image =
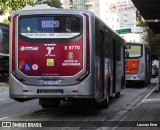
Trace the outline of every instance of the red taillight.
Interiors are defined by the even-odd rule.
[[[23,92],[30,92],[27,90],[23,90]]]
[[[143,74],[144,70],[144,63],[142,63],[141,66],[141,71]]]
[[[77,90],[72,90],[73,93],[77,93],[79,91]]]
[[[87,70],[86,73],[83,74],[83,75],[76,79],[77,81],[81,81],[86,77],[88,76],[89,72]]]
[[[13,18],[12,27],[12,44],[11,42],[12,50],[12,73],[15,72],[15,44],[16,40],[15,42],[16,38],[15,39],[16,35],[16,17],[19,15],[15,15]]]
[[[83,80],[86,76],[87,77],[90,72],[90,45],[89,32],[89,19],[88,15],[84,14],[86,17],[86,72],[78,78],[75,80],[79,81]]]
[[[19,75],[15,73],[15,69],[16,65],[14,64],[16,63],[15,59],[16,61],[15,56],[15,48],[16,44],[15,46],[16,40],[15,42],[16,38],[15,39],[16,35],[16,32],[17,34],[16,29],[16,19],[18,15],[16,15],[13,17],[12,26],[12,32],[11,30],[12,34],[12,44],[11,42],[12,50],[12,73],[15,77],[21,81],[26,81],[24,79],[19,76]]]
[[[15,77],[21,81],[26,81],[22,78],[17,74],[13,71],[12,73]]]

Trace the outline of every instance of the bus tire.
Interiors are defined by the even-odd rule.
[[[120,92],[117,92],[115,96],[117,98],[121,97],[120,96]]]
[[[108,84],[107,88],[106,99],[104,100],[100,103],[102,108],[108,108],[110,103],[110,86]],[[110,83],[110,82],[109,81],[109,83]]]
[[[124,82],[123,76],[122,75],[121,82],[121,89],[123,89],[125,87]]]
[[[121,82],[121,88],[122,90],[124,86],[124,82],[123,77],[122,75]],[[120,92],[117,92],[115,96],[117,98],[121,97],[120,96]]]
[[[142,81],[142,85],[145,86],[147,86],[148,83],[146,81]]]
[[[109,107],[110,99],[109,94],[107,94],[106,99],[101,102],[101,107],[104,108],[108,108]]]
[[[61,106],[60,105],[60,99],[50,99],[47,98],[43,99],[39,99],[39,103],[42,107],[43,108],[53,108]]]

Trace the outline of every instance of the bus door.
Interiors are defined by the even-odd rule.
[[[116,95],[114,95],[116,92],[116,67],[117,69],[116,64],[117,64],[116,61],[116,42],[114,38],[113,41],[113,90],[112,88],[113,93],[113,97]]]
[[[104,97],[104,78],[105,76],[104,77],[105,72],[104,65],[105,61],[104,60],[104,32],[100,30],[100,99],[103,99]]]

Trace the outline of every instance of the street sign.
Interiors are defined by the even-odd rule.
[[[115,31],[119,34],[131,33],[131,28],[126,28],[128,29],[123,29],[117,30]]]

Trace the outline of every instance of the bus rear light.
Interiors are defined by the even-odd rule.
[[[16,19],[18,15],[16,15],[13,17],[12,28],[12,44],[11,42],[12,50],[12,72],[16,71],[15,70],[15,59],[16,61],[15,56],[15,44],[16,40],[15,42],[16,38]]]
[[[79,91],[77,90],[72,90],[73,93],[77,93]]]
[[[85,15],[87,19],[86,20],[86,55],[87,53],[86,62],[86,68],[88,72],[86,72],[87,75],[90,71],[90,41],[89,37],[90,39],[89,25],[89,19],[88,15],[84,14]]]
[[[27,90],[23,90],[23,92],[30,92]]]
[[[26,81],[22,78],[17,74],[13,71],[12,73],[15,77],[21,81]]]
[[[26,81],[24,79],[19,76],[19,75],[15,73],[15,69],[16,65],[15,66],[16,60],[15,62],[16,59],[15,57],[16,53],[15,55],[16,51],[15,49],[17,48],[15,48],[16,38],[16,27],[17,29],[16,24],[16,19],[18,15],[19,14],[15,15],[13,18],[12,27],[12,44],[11,42],[12,50],[12,73],[15,77],[21,81]]]
[[[88,75],[90,71],[90,41],[89,37],[90,39],[89,28],[89,18],[87,14],[83,14],[86,16],[86,72],[78,78],[75,80],[80,81],[81,81],[88,76]]]
[[[87,72],[83,74],[83,75],[76,79],[77,81],[81,81],[88,76],[89,72],[87,70]]]
[[[144,63],[142,63],[141,66],[141,71],[143,74],[144,70]]]

